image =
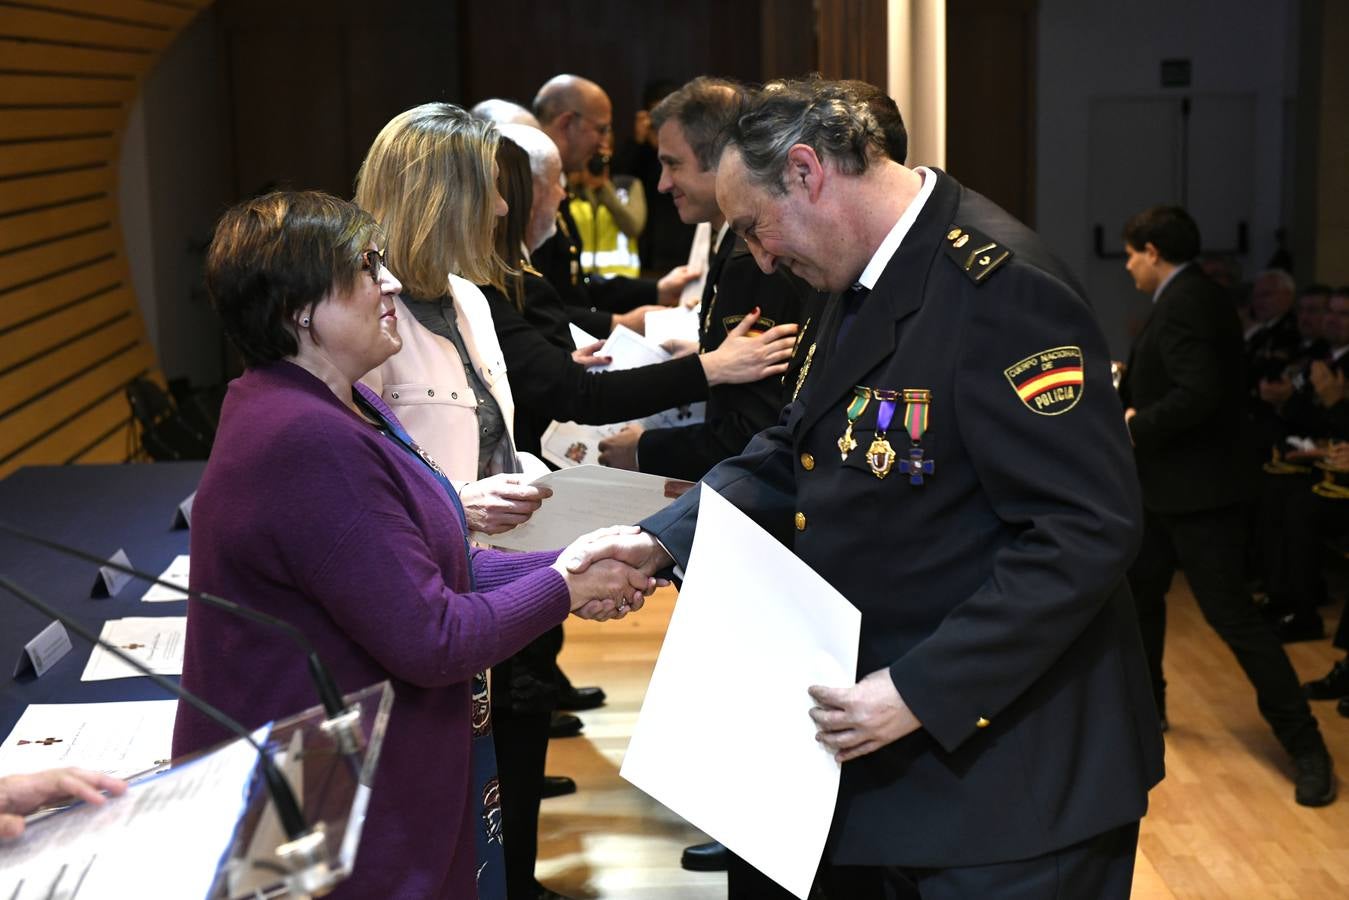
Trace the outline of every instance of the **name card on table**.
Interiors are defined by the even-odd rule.
[[[120,571],[108,565],[103,565],[98,571],[98,576],[91,591],[91,597],[102,598],[115,596],[125,585],[131,581],[133,576],[125,572]],[[130,561],[124,549],[120,549],[109,558],[109,562],[131,569]]]
[[[172,530],[182,530],[190,528],[190,524],[193,504],[195,497],[195,490],[176,507],[172,525]]]
[[[64,625],[58,621],[53,621],[36,636],[25,644],[14,669],[13,677],[17,678],[31,671],[36,679],[42,675],[72,649],[72,644]]]

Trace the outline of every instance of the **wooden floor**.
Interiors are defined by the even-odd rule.
[[[1295,806],[1289,762],[1256,711],[1253,694],[1229,653],[1202,620],[1185,584],[1179,578],[1169,603],[1167,779],[1151,794],[1151,811],[1143,822],[1133,896],[1139,900],[1288,898],[1292,900],[1341,900],[1349,895],[1349,783],[1341,800],[1322,810]],[[642,612],[617,623],[597,624],[571,619],[562,664],[576,685],[602,684],[609,696],[607,706],[580,714],[586,723],[584,736],[551,742],[548,772],[574,776],[581,790],[575,795],[543,801],[538,876],[548,886],[571,897],[654,900],[725,897],[725,875],[684,872],[678,865],[681,848],[707,838],[619,777],[618,771],[675,598],[672,588],[655,595]],[[1336,714],[1333,702],[1313,704],[1340,771],[1349,773],[1349,720]],[[1341,654],[1324,641],[1289,645],[1293,662],[1303,679],[1320,677]],[[1339,608],[1323,610],[1329,627],[1338,621]]]

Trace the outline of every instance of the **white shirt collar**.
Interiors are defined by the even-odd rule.
[[[1152,302],[1156,303],[1161,294],[1176,276],[1183,270],[1188,267],[1191,263],[1187,261],[1174,268],[1170,274],[1163,280],[1155,290],[1152,297]]]
[[[900,246],[934,189],[937,178],[935,172],[928,168],[920,166],[914,169],[922,178],[922,184],[919,191],[881,243],[856,282],[869,290],[874,288],[880,276]]]
[[[730,225],[729,221],[725,221],[713,239],[712,246],[712,254],[718,253],[722,241],[730,230]]]

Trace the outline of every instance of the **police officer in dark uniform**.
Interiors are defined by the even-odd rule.
[[[1107,346],[1080,291],[1035,235],[992,204],[935,169],[910,170],[885,158],[880,128],[864,103],[827,82],[809,81],[771,87],[742,119],[718,169],[718,204],[767,272],[783,264],[814,286],[841,295],[828,306],[780,424],[757,435],[742,455],[715,467],[705,481],[785,543],[862,610],[858,681],[852,688],[812,688],[819,738],[844,765],[827,858],[830,867],[853,867],[858,879],[931,898],[1045,896],[1047,882],[1067,897],[1128,898],[1146,792],[1162,777],[1162,743],[1125,574],[1138,545],[1142,509],[1119,402],[1111,386]],[[699,498],[692,492],[644,524],[623,555],[646,568],[688,560]],[[856,883],[830,896],[869,896]]]

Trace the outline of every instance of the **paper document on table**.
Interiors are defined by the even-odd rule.
[[[186,616],[172,617],[131,617],[106,621],[100,635],[102,640],[117,647],[138,660],[156,674],[167,675],[182,675]],[[84,682],[141,676],[139,672],[99,646],[95,646],[81,678]]]
[[[185,600],[189,598],[185,591],[188,585],[190,570],[190,557],[185,553],[177,556],[165,571],[159,576],[161,580],[168,581],[181,586],[184,590],[178,590],[153,583],[141,598],[143,602],[159,602]]]
[[[641,335],[623,325],[618,325],[605,341],[602,353],[611,359],[609,363],[589,367],[589,371],[596,372],[619,371],[664,362],[672,356],[657,344],[650,342]]]
[[[645,315],[644,335],[647,342],[660,346],[670,339],[698,343],[698,313],[684,306],[651,311]]]
[[[554,472],[534,480],[534,484],[551,488],[553,493],[527,521],[504,533],[490,537],[488,542],[499,548],[525,551],[546,550],[564,547],[583,534],[611,525],[636,523],[662,509],[687,488],[689,483],[643,473],[594,465],[581,465]]]
[[[169,759],[177,704],[175,699],[147,701],[124,701],[93,703],[33,704],[26,708],[10,734],[0,745],[0,775],[37,771],[49,768],[76,766],[122,777],[137,774]]]
[[[805,563],[704,483],[695,535],[685,578],[620,774],[803,900],[816,872],[837,801],[840,767],[816,738],[808,689],[811,685],[850,686],[855,683],[861,614]],[[730,691],[745,702],[715,702]]]
[[[109,798],[102,807],[82,804],[30,824],[23,835],[0,850],[4,870],[0,874],[0,897],[21,900],[56,898],[63,900],[121,900],[133,896],[139,900],[206,900],[245,809],[249,784],[258,760],[255,750],[241,739],[201,759],[133,784],[123,797]],[[265,727],[255,732],[255,739],[262,744],[269,730]]]

